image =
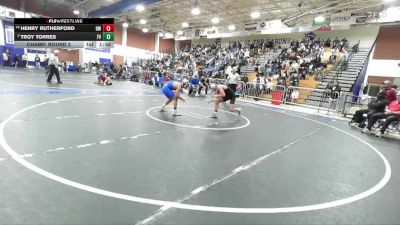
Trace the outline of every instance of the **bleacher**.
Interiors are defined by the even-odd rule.
[[[339,82],[342,92],[346,92],[350,93],[360,73],[360,72],[368,58],[371,48],[360,48],[357,53],[348,52],[352,55],[348,62],[347,69],[343,71],[340,71],[340,68],[334,68],[330,71],[328,75],[324,77],[324,78],[320,84],[315,87],[319,89],[325,90],[328,84],[335,80]],[[306,105],[316,106],[320,106],[327,107],[329,100],[328,98],[322,98],[322,92],[318,91],[313,91],[310,95],[306,101]]]

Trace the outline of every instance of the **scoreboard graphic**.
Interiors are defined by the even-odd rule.
[[[24,19],[20,18],[14,18],[14,41],[15,47],[24,48],[87,48],[108,49],[114,47],[114,18],[28,18]]]

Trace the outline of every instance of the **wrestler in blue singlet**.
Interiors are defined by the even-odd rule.
[[[162,91],[165,95],[167,98],[171,100],[175,95],[176,94],[172,91],[177,89],[174,86],[174,81],[169,81],[167,84],[162,87]]]

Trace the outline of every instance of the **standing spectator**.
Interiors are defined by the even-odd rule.
[[[39,58],[38,54],[36,54],[35,58],[34,62],[35,60],[35,65],[37,69],[40,68],[40,56]]]
[[[49,57],[50,56],[46,55],[45,54],[44,59],[45,73],[45,75],[47,78],[50,72],[49,65]]]
[[[239,81],[240,77],[240,76],[237,72],[237,71],[236,67],[233,71],[233,73],[229,74],[227,78],[228,87],[232,90],[233,90],[236,95],[237,82]]]
[[[266,94],[271,94],[273,85],[273,83],[271,79],[272,78],[268,78],[266,81]]]
[[[392,102],[397,100],[396,94],[396,90],[394,89],[391,81],[387,80],[383,82],[383,87],[382,87],[386,92],[386,100],[388,105],[390,105]]]
[[[92,72],[93,64],[91,60],[90,59],[88,64],[89,74],[93,73]]]
[[[232,69],[231,65],[228,65],[225,70],[225,76],[226,78],[230,75],[232,74]]]
[[[9,64],[9,57],[8,50],[7,48],[6,52],[4,52],[2,56],[3,60],[3,66],[8,66]]]
[[[341,89],[340,85],[339,85],[338,81],[336,81],[328,88],[330,89],[329,104],[329,109],[331,109],[335,110],[336,108],[338,99],[340,95]]]
[[[241,80],[245,83],[249,82],[248,81],[248,79],[247,74],[244,74]]]
[[[27,53],[24,53],[22,56],[22,66],[26,68],[28,67],[28,57]]]
[[[346,49],[343,49],[340,55],[340,58],[335,67],[335,70],[339,65],[339,69],[341,70],[345,70],[347,69],[346,66],[348,58],[349,57]]]
[[[59,84],[63,83],[62,82],[60,78],[59,71],[57,67],[57,66],[59,63],[58,57],[57,56],[59,52],[58,50],[55,50],[54,53],[50,53],[49,58],[49,75],[46,82],[51,83],[52,78],[55,73],[57,80],[58,85]]]
[[[20,60],[20,59],[18,52],[15,56],[14,62],[15,66],[15,68],[17,68],[19,64]]]
[[[96,74],[99,74],[100,68],[100,64],[96,61],[95,60],[94,66],[96,70]]]

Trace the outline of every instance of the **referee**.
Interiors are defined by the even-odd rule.
[[[58,50],[55,50],[53,55],[52,52],[49,56],[49,62],[48,60],[49,68],[49,75],[47,81],[49,83],[51,83],[52,78],[55,73],[57,80],[58,85],[59,84],[63,84],[62,83],[60,79],[59,71],[57,67],[59,63],[58,57],[57,56],[59,52]]]
[[[240,77],[238,73],[237,74],[237,69],[235,66],[232,70],[232,73],[229,74],[227,78],[228,87],[232,90],[235,94],[236,95],[237,82],[239,81]]]

